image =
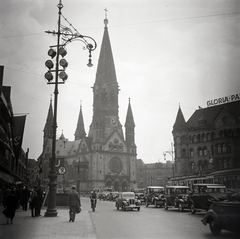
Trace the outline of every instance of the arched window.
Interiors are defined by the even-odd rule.
[[[191,172],[194,172],[195,164],[193,161],[191,164]]]
[[[182,149],[182,158],[186,158],[186,149]]]
[[[226,144],[223,144],[222,147],[222,152],[225,153],[227,152],[227,149]]]
[[[202,135],[202,140],[204,143],[207,139],[206,138],[206,134],[204,132]]]
[[[201,135],[199,133],[197,136],[197,142],[201,142]]]
[[[198,155],[199,157],[203,156],[203,151],[201,147],[199,147],[198,150]]]
[[[207,153],[207,147],[203,147],[203,155],[206,156],[207,156],[208,151]]]
[[[193,158],[194,156],[194,151],[192,147],[190,150],[190,158]]]

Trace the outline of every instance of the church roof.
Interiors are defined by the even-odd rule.
[[[173,128],[173,130],[180,130],[185,126],[186,122],[185,120],[181,109],[179,105],[179,107],[177,115]]]

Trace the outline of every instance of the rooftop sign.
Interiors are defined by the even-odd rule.
[[[240,93],[236,94],[235,94],[219,98],[218,98],[211,100],[207,101],[207,105],[208,107],[222,104],[229,103],[231,102],[240,100]]]

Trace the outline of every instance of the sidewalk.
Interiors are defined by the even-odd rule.
[[[16,212],[16,215],[14,219],[13,224],[6,224],[6,217],[2,213],[4,207],[0,207],[0,239],[36,239],[40,238],[45,239],[51,239],[55,238],[58,239],[65,238],[69,239],[82,238],[96,239],[97,238],[94,232],[94,230],[88,210],[83,207],[81,213],[76,215],[75,222],[69,222],[69,211],[67,207],[57,207],[57,211],[58,213],[57,217],[43,217],[45,216],[35,217],[31,217],[31,210],[23,211],[19,208]],[[46,208],[44,207],[41,212],[42,216],[46,211]]]

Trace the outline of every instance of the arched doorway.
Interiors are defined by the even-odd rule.
[[[119,181],[115,181],[114,184],[114,191],[122,191],[120,189],[120,185]]]
[[[124,192],[128,191],[128,184],[125,180],[122,184],[122,191]]]

